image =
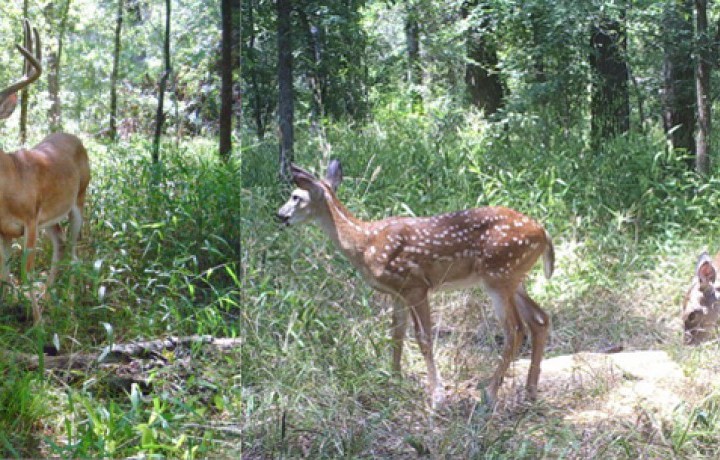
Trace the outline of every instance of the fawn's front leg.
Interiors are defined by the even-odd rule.
[[[431,407],[434,409],[438,408],[445,400],[445,392],[443,384],[434,362],[431,313],[426,289],[417,289],[405,293],[404,297],[409,309],[414,323],[417,343],[426,363],[428,378],[428,390],[431,400]]]

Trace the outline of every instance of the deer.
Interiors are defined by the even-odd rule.
[[[703,252],[698,258],[694,277],[683,301],[682,310],[682,318],[684,330],[684,344],[689,345],[697,345],[714,337],[720,315],[720,283],[717,279],[717,272],[720,268],[720,251],[712,259],[707,252]]]
[[[531,330],[531,361],[527,376],[526,390],[529,400],[536,400],[540,368],[551,325],[550,317],[528,294],[524,286],[524,280],[536,261],[543,255],[544,276],[549,279],[554,271],[554,248],[549,233],[537,222],[515,210],[499,206],[475,208],[427,217],[392,217],[375,221],[363,221],[353,215],[337,198],[336,192],[343,176],[340,160],[332,159],[329,164],[325,179],[320,179],[293,163],[290,169],[292,179],[297,188],[292,191],[288,200],[277,212],[277,218],[285,227],[315,221],[373,288],[396,299],[392,314],[392,371],[400,376],[403,346],[409,315],[414,325],[415,337],[427,369],[427,391],[432,409],[440,407],[445,401],[445,389],[434,360],[431,310],[428,295],[438,290],[463,288],[484,285],[495,313],[503,329],[504,339],[500,362],[485,389],[486,404],[493,405],[507,369],[518,354],[525,335],[525,325]]]
[[[57,274],[58,264],[65,252],[65,238],[60,222],[69,219],[69,243],[73,260],[77,259],[76,244],[83,222],[82,214],[88,185],[90,181],[90,167],[87,152],[80,139],[72,134],[53,132],[32,148],[8,153],[0,150],[0,281],[9,282],[9,271],[8,264],[13,240],[24,236],[25,270],[27,278],[31,278],[34,265],[36,244],[39,230],[45,230],[54,245],[51,266],[46,283],[46,289],[52,285]],[[38,80],[42,73],[42,57],[40,37],[37,30],[26,20],[24,24],[25,46],[15,45],[26,62],[23,77],[0,91],[0,119],[8,119],[12,114],[18,102],[18,92]],[[36,325],[40,323],[42,318],[41,307],[33,296],[33,320]]]

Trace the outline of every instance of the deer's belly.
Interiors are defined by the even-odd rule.
[[[6,238],[18,238],[24,235],[25,226],[23,221],[10,217],[5,216],[0,223],[0,235]],[[66,219],[66,214],[56,216],[42,216],[37,229],[42,229],[56,224]]]
[[[364,279],[374,288],[382,292],[393,294],[418,288],[433,290],[453,290],[471,288],[482,284],[485,273],[478,269],[477,261],[472,259],[456,260],[450,263],[439,261],[423,264],[409,263],[401,269],[389,269],[383,270],[380,276],[375,276],[370,268],[359,267]]]
[[[458,290],[462,289],[475,288],[482,285],[483,277],[478,273],[472,273],[465,276],[442,280],[440,278],[440,283],[433,288],[436,290]]]

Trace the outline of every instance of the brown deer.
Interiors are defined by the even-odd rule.
[[[427,366],[429,392],[432,406],[436,407],[444,401],[445,393],[433,356],[432,323],[428,294],[439,289],[455,289],[483,284],[486,288],[504,333],[504,342],[501,360],[487,388],[488,402],[493,403],[508,367],[518,353],[524,334],[523,323],[530,328],[532,343],[531,364],[527,378],[527,393],[532,400],[536,397],[541,363],[550,328],[550,317],[528,296],[522,281],[540,256],[544,256],[544,273],[548,278],[553,274],[554,252],[550,236],[540,224],[516,211],[502,207],[485,207],[428,217],[393,217],[377,221],[365,222],[353,216],[337,198],[335,192],[342,179],[342,169],[339,161],[332,160],[325,181],[292,164],[292,177],[297,187],[278,212],[279,219],[287,225],[316,221],[375,290],[393,295],[398,300],[392,316],[393,370],[399,374],[408,312],[415,326],[416,339]]]
[[[714,336],[720,314],[720,299],[718,295],[720,285],[717,281],[717,271],[720,267],[720,251],[712,259],[707,252],[703,252],[698,259],[696,270],[691,286],[685,296],[682,311],[682,318],[684,326],[684,342],[689,345],[695,345],[707,340]]]
[[[48,136],[32,149],[22,149],[13,153],[0,152],[0,279],[8,281],[8,262],[12,240],[24,235],[26,256],[25,269],[29,278],[34,265],[36,241],[39,229],[47,229],[53,244],[53,259],[46,286],[51,286],[57,273],[57,264],[64,252],[64,236],[59,222],[67,218],[70,222],[69,234],[72,258],[76,258],[75,246],[82,224],[82,214],[86,191],[90,178],[89,160],[85,149],[79,138],[69,134],[57,133]],[[26,71],[21,79],[0,91],[0,119],[8,118],[13,112],[18,100],[17,93],[38,79],[42,73],[41,58],[41,45],[38,32],[25,21],[25,47],[17,45],[19,51],[27,60]],[[41,308],[33,297],[33,318],[36,325],[41,319]]]

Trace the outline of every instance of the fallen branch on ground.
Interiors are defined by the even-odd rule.
[[[173,336],[162,339],[121,344],[113,344],[104,348],[98,352],[82,352],[53,356],[42,356],[43,369],[85,369],[97,365],[131,361],[134,358],[139,358],[155,356],[166,350],[173,350],[180,346],[186,346],[198,343],[214,347],[221,351],[228,350],[239,346],[242,340],[238,338],[217,338],[207,335],[195,335],[184,337],[177,337]],[[0,350],[0,358],[8,362],[12,362],[28,370],[36,370],[40,368],[40,356],[33,354],[4,350]]]

